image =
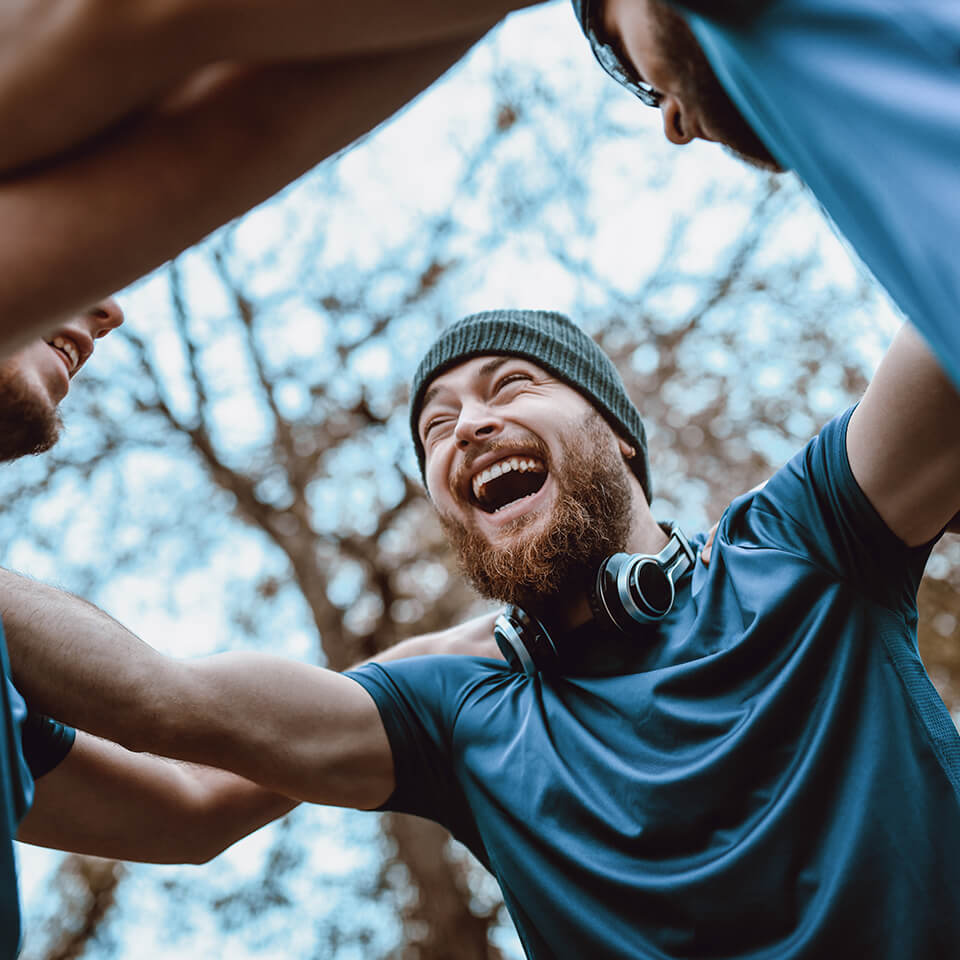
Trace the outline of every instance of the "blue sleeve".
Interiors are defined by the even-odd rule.
[[[956,0],[777,0],[743,25],[723,24],[711,20],[703,1],[704,15],[690,17],[691,26],[724,88],[777,160],[800,176],[873,274],[929,342],[948,374],[960,387],[960,273],[956,249],[960,231],[960,190],[957,185],[960,150],[960,6]]]
[[[854,407],[831,421],[759,491],[733,502],[721,525],[723,539],[774,547],[808,558],[835,578],[851,582],[866,596],[889,609],[913,610],[922,573],[933,543],[910,549],[886,525],[855,480],[849,464],[846,446],[847,429]]]
[[[468,656],[430,655],[389,662],[385,664],[369,663],[346,673],[365,688],[374,700],[381,715],[393,755],[396,789],[381,809],[421,816],[441,824],[485,863],[486,859],[471,812],[456,777],[456,766],[453,756],[453,729],[459,707],[475,675],[476,663],[482,659]]]
[[[757,15],[769,4],[772,0],[670,0],[671,5],[683,11],[700,15],[707,19],[720,23],[735,24],[744,22]]]

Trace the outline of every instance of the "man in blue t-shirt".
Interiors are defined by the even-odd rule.
[[[211,857],[242,836],[289,810],[295,803],[222,770],[170,764],[158,758],[139,755],[31,712],[11,680],[3,628],[0,622],[0,854],[0,960],[16,955],[21,929],[13,839],[76,852],[116,858],[160,862],[200,862]],[[122,310],[110,298],[73,317],[50,334],[0,362],[0,463],[43,452],[53,447],[61,431],[59,407],[76,375],[93,352],[95,341],[123,323]],[[60,618],[57,633],[70,632],[70,615]]]
[[[661,108],[666,138],[680,145],[696,138],[719,141],[749,161],[773,169],[792,169],[802,178],[872,272],[933,347],[956,384],[960,384],[960,275],[954,251],[960,232],[960,4],[936,0],[678,0],[673,6],[686,10],[685,19],[664,0],[573,0],[577,16],[600,62],[610,74],[649,105]]]
[[[702,540],[654,520],[643,424],[612,364],[591,339],[560,314],[499,310],[469,317],[443,332],[422,361],[412,388],[411,430],[428,493],[469,577],[481,592],[512,604],[496,629],[505,658],[432,656],[363,666],[345,675],[254,653],[225,654],[183,663],[162,656],[89,608],[73,615],[70,639],[56,638],[56,622],[75,602],[39,585],[5,600],[15,677],[37,706],[134,748],[222,766],[305,801],[415,813],[441,823],[469,847],[496,877],[530,957],[687,958],[955,957],[960,949],[960,737],[917,657],[916,590],[931,546],[960,506],[960,398],[920,339],[905,327],[858,406],[833,420],[761,489],[734,500],[722,518],[709,567],[693,562]]]

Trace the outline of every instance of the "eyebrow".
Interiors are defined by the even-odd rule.
[[[519,359],[510,355],[501,355],[493,358],[482,365],[478,371],[478,376],[483,377],[488,377],[503,365],[513,359]],[[420,406],[422,418],[423,412],[427,407],[443,389],[440,385],[434,385],[429,388],[424,395],[423,399]]]

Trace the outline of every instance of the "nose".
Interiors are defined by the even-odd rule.
[[[124,321],[124,314],[122,308],[112,296],[101,301],[89,308],[86,315],[90,326],[90,332],[94,339],[102,338],[121,325]]]
[[[694,139],[694,134],[684,122],[682,107],[677,99],[671,96],[666,96],[660,106],[662,116],[665,138],[674,144],[681,145],[688,143]]]
[[[461,409],[454,432],[457,445],[462,449],[472,444],[484,441],[497,434],[502,428],[502,420],[483,403],[465,404]]]

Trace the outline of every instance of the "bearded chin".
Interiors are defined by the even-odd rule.
[[[587,590],[603,558],[624,548],[630,530],[632,496],[625,465],[602,440],[579,448],[567,446],[559,473],[553,474],[560,491],[548,522],[538,524],[539,514],[525,514],[503,529],[503,536],[512,542],[506,547],[494,546],[476,530],[468,529],[457,519],[442,514],[440,520],[456,552],[462,573],[482,596],[518,606],[538,617],[550,612],[558,597],[566,600]],[[524,529],[540,525],[540,529],[525,537]]]
[[[0,462],[8,462],[27,455],[43,453],[51,448],[58,440],[62,424],[58,411],[34,397],[23,384],[16,370],[0,370]]]

